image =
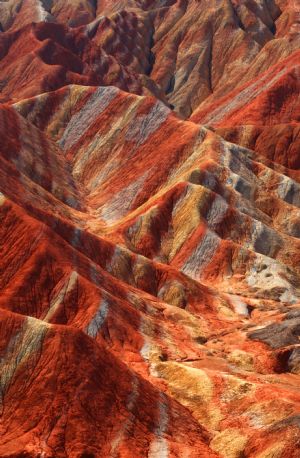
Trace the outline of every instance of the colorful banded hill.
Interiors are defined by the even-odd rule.
[[[300,0],[0,0],[0,458],[300,458]]]

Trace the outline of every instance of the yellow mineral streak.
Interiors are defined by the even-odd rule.
[[[169,257],[171,261],[192,232],[199,224],[201,220],[201,209],[208,196],[207,190],[201,186],[189,185],[186,196],[178,205],[174,213],[173,220],[173,225],[174,235],[173,246]]]
[[[205,338],[209,335],[209,327],[207,323],[204,318],[199,319],[187,311],[179,308],[175,305],[168,305],[164,312],[165,317],[169,320],[172,321],[178,325],[184,327],[191,337],[195,339],[200,337]]]
[[[65,99],[61,103],[58,110],[55,113],[48,125],[46,132],[50,137],[56,138],[59,134],[60,130],[64,128],[66,123],[74,113],[72,111],[72,107],[76,107],[77,104],[81,99],[87,93],[90,88],[77,85],[70,85],[66,94]]]
[[[256,458],[282,458],[284,457],[284,453],[285,445],[284,443],[276,443],[278,444],[274,444],[258,455],[257,454]]]
[[[4,195],[0,192],[0,206],[3,205],[6,199]]]
[[[288,417],[293,415],[294,411],[293,405],[287,400],[278,398],[270,400],[263,402],[254,404],[247,410],[246,415],[251,426],[255,428],[259,428],[271,426],[271,425]]]
[[[223,394],[221,398],[223,402],[228,403],[234,401],[239,400],[247,396],[253,395],[256,388],[254,384],[234,376],[230,375],[224,374],[224,381],[225,385]]]
[[[238,367],[244,370],[248,371],[252,371],[253,369],[253,364],[254,362],[253,355],[250,354],[241,350],[236,349],[231,352],[228,356],[228,361]]]
[[[242,435],[238,429],[230,428],[216,434],[212,441],[210,443],[210,447],[215,451],[219,453],[221,458],[240,458],[247,443],[248,439],[245,435]]]
[[[211,380],[204,370],[198,369],[176,362],[165,362],[156,365],[156,373],[167,382],[170,394],[179,402],[189,408],[196,419],[210,431],[217,429],[222,418],[221,410],[213,403],[213,393],[214,387]]]

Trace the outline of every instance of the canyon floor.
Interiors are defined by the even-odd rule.
[[[300,0],[8,0],[0,2],[0,458],[300,458]]]

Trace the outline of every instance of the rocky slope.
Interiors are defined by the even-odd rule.
[[[0,216],[0,369],[0,457],[12,457],[215,458],[296,458],[300,456],[299,430],[300,426],[300,171],[299,51],[300,3],[296,0],[174,0],[68,1],[10,0],[0,3]]]

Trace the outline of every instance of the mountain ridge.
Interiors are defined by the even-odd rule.
[[[299,57],[299,1],[248,0],[78,1],[9,0],[0,4],[0,292],[0,419],[0,457],[17,457],[208,458],[295,458],[299,457],[300,292]]]

